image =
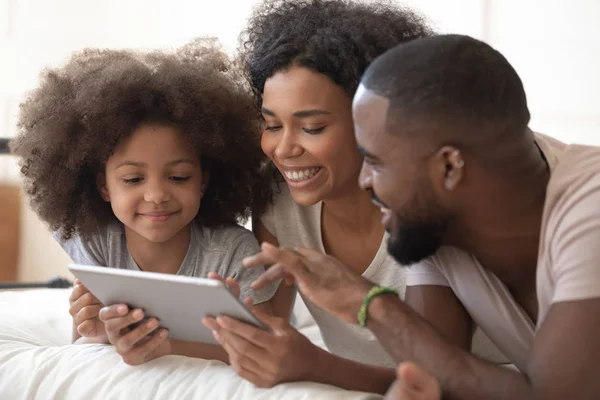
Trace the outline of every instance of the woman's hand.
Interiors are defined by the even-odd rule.
[[[241,292],[240,286],[239,285],[235,279],[231,277],[224,279],[218,274],[214,272],[210,272],[208,276],[208,278],[222,282],[227,288],[235,297],[239,299]]]
[[[214,318],[206,317],[203,321],[204,325],[213,330],[215,337],[229,355],[230,363],[239,376],[253,383],[258,387],[267,388],[274,386],[279,383],[292,381],[309,380],[320,349],[282,318],[271,316],[253,308],[254,315],[269,328],[270,332],[225,316]]]

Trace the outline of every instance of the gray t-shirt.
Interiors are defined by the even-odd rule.
[[[236,279],[240,285],[242,298],[251,297],[255,304],[266,302],[273,296],[279,284],[274,284],[258,291],[252,291],[250,284],[263,272],[265,268],[244,268],[242,264],[243,258],[258,253],[260,248],[253,234],[242,226],[236,226],[216,228],[207,228],[193,222],[191,226],[190,246],[177,275],[197,277],[207,277],[209,272],[215,272],[224,277],[230,277],[236,274]],[[114,222],[104,227],[99,228],[97,233],[87,240],[75,236],[68,240],[63,240],[59,232],[55,232],[53,236],[75,263],[86,265],[104,266],[132,270],[140,270],[127,248],[124,229],[120,223]]]

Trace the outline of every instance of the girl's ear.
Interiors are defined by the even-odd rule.
[[[96,178],[96,182],[98,189],[100,192],[102,199],[106,202],[110,202],[110,197],[109,192],[106,185],[106,181],[105,174],[103,173],[98,173]]]
[[[210,172],[207,170],[203,170],[202,173],[202,178],[201,193],[201,197],[203,197],[205,193],[209,183],[210,179]]]

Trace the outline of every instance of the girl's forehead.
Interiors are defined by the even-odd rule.
[[[187,136],[181,133],[181,131],[175,127],[166,125],[144,124],[137,127],[130,136],[119,143],[108,162],[121,162],[125,159],[130,159],[139,161],[143,161],[147,164],[156,162],[163,163],[179,160],[189,160],[199,164],[200,158],[196,149],[190,142]]]

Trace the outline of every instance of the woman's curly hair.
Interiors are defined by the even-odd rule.
[[[251,212],[261,212],[270,200],[269,183],[261,173],[264,160],[259,141],[260,118],[251,95],[244,85],[244,80],[214,39],[197,39],[175,52],[149,52],[88,49],[74,55],[64,67],[44,71],[40,85],[21,105],[17,137],[10,143],[11,151],[20,158],[21,173],[34,210],[55,231],[59,230],[66,239],[74,234],[89,236],[98,226],[116,218],[109,204],[102,200],[97,184],[97,174],[104,171],[105,164],[119,142],[130,135],[142,123],[163,123],[175,126],[186,135],[201,156],[203,170],[209,170],[211,178],[196,219],[205,226],[233,224],[248,217]]]
[[[293,65],[306,67],[326,75],[334,82],[342,87],[349,96],[353,96],[367,67],[375,58],[393,47],[406,41],[431,35],[433,31],[429,28],[424,18],[406,8],[384,2],[364,3],[342,0],[267,0],[255,9],[247,27],[240,37],[240,61],[257,99],[261,104],[265,81],[272,75]]]

